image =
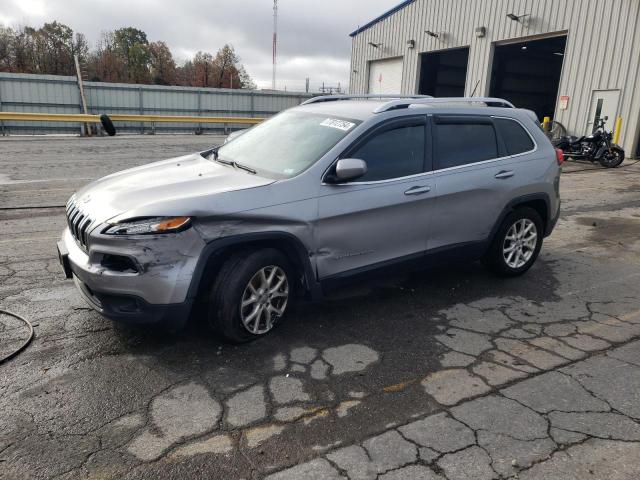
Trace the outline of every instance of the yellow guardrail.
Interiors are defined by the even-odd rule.
[[[238,124],[256,124],[262,122],[265,118],[247,117],[214,117],[192,116],[152,115],[118,114],[110,114],[109,117],[112,121],[143,122],[198,123],[215,123]],[[65,122],[100,123],[100,115],[73,114],[30,113],[18,112],[0,112],[0,121],[32,121]]]

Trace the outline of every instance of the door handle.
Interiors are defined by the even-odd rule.
[[[514,176],[514,172],[512,171],[506,171],[504,170],[499,172],[493,176],[497,179],[505,179]]]
[[[415,186],[410,188],[403,193],[406,195],[417,195],[429,192],[431,190],[430,186]]]

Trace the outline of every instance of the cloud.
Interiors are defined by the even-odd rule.
[[[44,22],[58,20],[85,34],[91,43],[97,43],[102,32],[126,26],[134,26],[146,32],[149,40],[165,40],[179,60],[184,60],[199,50],[215,53],[225,42],[233,45],[249,73],[262,89],[271,86],[271,64],[273,13],[271,0],[134,0],[1,0],[3,4],[0,21],[5,24],[31,24],[37,27]],[[308,0],[279,0],[277,87],[292,90],[304,89],[306,76],[310,78],[312,87],[316,88],[323,82],[332,85],[348,83],[351,40],[348,33],[397,4],[400,0],[326,0],[319,2]]]

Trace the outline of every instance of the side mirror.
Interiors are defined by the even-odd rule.
[[[356,179],[364,175],[367,171],[367,165],[364,160],[352,158],[339,159],[335,168],[335,180],[338,182],[344,182]]]

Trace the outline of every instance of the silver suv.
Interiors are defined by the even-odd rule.
[[[345,279],[399,264],[411,268],[462,259],[483,260],[497,275],[512,276],[523,274],[536,260],[544,237],[551,233],[559,214],[560,158],[530,111],[517,109],[504,100],[487,98],[365,98],[332,96],[318,97],[276,115],[220,147],[119,172],[93,182],[72,196],[67,206],[68,225],[57,248],[66,276],[73,279],[88,303],[113,320],[142,324],[165,324],[174,329],[183,325],[197,300],[206,303],[208,324],[227,339],[238,343],[251,340],[270,332],[296,297],[318,298]]]

